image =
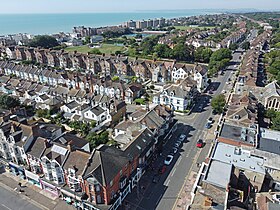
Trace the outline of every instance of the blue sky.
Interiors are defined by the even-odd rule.
[[[9,13],[69,13],[76,12],[80,13],[85,12],[121,12],[125,11],[148,10],[162,10],[185,9],[233,9],[252,8],[264,10],[280,10],[280,0],[0,0],[0,14]]]

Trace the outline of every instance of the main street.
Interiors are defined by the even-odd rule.
[[[3,210],[41,210],[28,201],[22,198],[15,192],[10,191],[2,187],[0,187],[0,209]]]
[[[155,170],[151,171],[147,171],[142,179],[146,180],[142,187],[143,189],[137,191],[137,193],[133,192],[126,200],[126,202],[129,207],[126,209],[153,210],[151,209],[168,210],[173,208],[178,197],[179,193],[192,166],[192,165],[197,163],[198,154],[201,159],[205,158],[208,152],[207,148],[198,149],[196,145],[197,139],[204,139],[209,130],[205,128],[206,121],[212,114],[212,108],[210,107],[211,95],[202,94],[189,116],[176,116],[177,124],[177,130],[166,137],[167,142],[164,147],[162,156],[158,158],[154,164]],[[241,53],[238,49],[233,55],[232,63],[234,63],[226,69],[223,76],[220,75],[212,81],[211,87],[214,91],[213,95],[217,95],[223,92],[228,92],[231,90],[232,84],[228,83],[229,78],[233,78],[235,71],[240,63]],[[175,154],[172,162],[163,174],[157,176],[158,170],[163,164],[165,157],[169,154],[175,142],[179,138],[180,134],[185,134],[187,136],[179,151]],[[155,176],[159,177],[157,183],[152,182]]]

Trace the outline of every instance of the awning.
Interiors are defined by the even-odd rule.
[[[26,177],[30,178],[31,179],[37,181],[35,182],[39,182],[39,178],[41,178],[39,176],[29,171],[25,170]]]
[[[68,197],[64,200],[68,203],[71,203],[72,202],[70,197]]]

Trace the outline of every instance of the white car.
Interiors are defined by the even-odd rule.
[[[170,165],[171,161],[172,163],[173,157],[172,155],[168,155],[164,161],[165,166],[166,165]]]
[[[174,145],[174,147],[179,148],[181,144],[180,140],[179,142],[178,140]]]
[[[178,140],[182,142],[183,141],[185,140],[186,136],[185,134],[181,134]]]
[[[177,153],[178,149],[177,147],[173,147],[171,153],[174,155]]]

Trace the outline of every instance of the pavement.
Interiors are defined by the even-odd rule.
[[[3,172],[5,173],[0,174],[0,200],[2,207],[4,204],[3,210],[7,209],[14,210],[31,210],[35,209],[50,210],[73,210],[74,208],[58,198],[55,197],[49,193],[32,184],[27,181],[15,176],[8,172]],[[19,192],[19,187],[18,185],[19,181],[22,185],[23,192]],[[18,199],[16,202],[12,202],[14,197]],[[8,196],[9,200],[4,199]],[[0,209],[2,209],[1,207],[0,205]]]

